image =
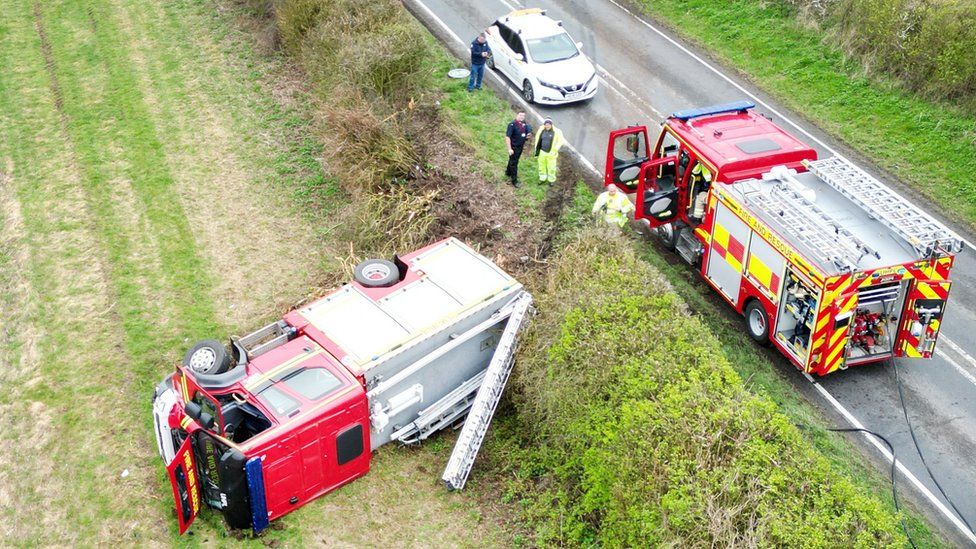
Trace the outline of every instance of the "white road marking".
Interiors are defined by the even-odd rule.
[[[691,57],[743,93],[792,126],[835,156],[849,161],[848,159],[790,119],[739,84],[703,59],[692,52],[662,31],[655,27],[614,0],[606,0],[614,5],[654,32]],[[970,249],[976,250],[976,246],[960,236],[959,237]],[[892,189],[892,193],[901,198],[901,196]]]
[[[894,463],[899,472],[915,486],[967,539],[976,545],[976,535],[967,529],[957,516],[950,511],[928,488],[924,486],[912,472],[893,456],[876,437],[863,432],[866,438],[882,455],[890,463]],[[615,5],[666,39],[755,100],[834,154],[840,155],[771,107],[666,35],[612,0],[607,0]],[[803,373],[821,395],[855,428],[864,429],[863,424],[825,389],[808,374]],[[411,0],[419,6],[457,43],[464,46],[465,42],[421,0]],[[530,105],[518,94],[513,91],[501,77],[493,72],[489,72],[517,102],[538,119],[543,119],[542,115]],[[580,160],[585,166],[599,177],[603,176],[584,155],[567,141],[566,145]],[[506,0],[498,0],[513,8]],[[952,364],[959,369],[953,360],[947,359]],[[968,380],[970,375],[964,373]],[[945,358],[944,353],[938,353]]]
[[[958,517],[938,498],[900,461],[896,460],[884,444],[875,436],[862,432],[863,436],[886,458],[889,463],[894,462],[895,466],[902,475],[917,489],[940,511],[945,515],[970,542],[976,544],[976,534],[970,531]],[[804,375],[820,393],[848,422],[853,428],[864,429],[864,425],[825,389],[808,374],[804,373]]]
[[[972,383],[976,386],[976,377],[953,359],[948,355],[942,352],[936,352],[939,356],[948,362],[963,376]]]

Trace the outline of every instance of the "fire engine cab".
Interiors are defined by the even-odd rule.
[[[456,239],[448,239],[390,261],[370,260],[357,266],[354,281],[246,336],[231,339],[230,351],[217,341],[205,340],[189,349],[182,363],[156,387],[152,400],[157,447],[170,475],[181,535],[205,505],[221,511],[230,527],[263,530],[271,521],[369,472],[371,451],[388,442],[417,443],[443,428],[465,422],[442,478],[449,488],[462,489],[509,375],[518,332],[530,308],[531,296],[501,268]]]
[[[677,252],[731,305],[744,316],[748,334],[759,343],[774,345],[802,371],[822,375],[851,366],[896,357],[931,358],[950,289],[949,274],[955,254],[962,250],[962,238],[849,161],[838,156],[819,160],[816,151],[755,112],[753,103],[742,102],[677,112],[667,118],[653,146],[643,125],[610,132],[604,185],[615,185],[635,197],[635,218],[646,221],[668,248]]]

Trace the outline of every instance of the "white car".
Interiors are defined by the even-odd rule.
[[[582,43],[574,42],[559,22],[546,16],[545,11],[536,8],[514,11],[500,18],[486,30],[487,42],[493,54],[488,60],[488,67],[499,71],[522,90],[522,96],[526,101],[544,104],[561,104],[586,100],[595,96],[598,86],[598,79],[593,65],[580,51]]]

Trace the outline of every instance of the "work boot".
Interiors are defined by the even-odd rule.
[[[521,183],[517,180],[512,180],[511,183],[515,188],[519,188],[521,187]]]

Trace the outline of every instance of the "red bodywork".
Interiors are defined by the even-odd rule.
[[[260,529],[270,520],[278,518],[310,501],[368,473],[370,465],[370,419],[363,372],[341,362],[347,353],[295,310],[282,318],[295,333],[292,339],[246,363],[246,376],[228,385],[206,390],[183,365],[162,384],[175,392],[177,401],[170,411],[168,422],[180,448],[168,468],[173,487],[180,533],[185,532],[204,504],[221,509],[231,527]],[[328,393],[312,398],[286,383],[290,373],[325,370],[338,382]],[[402,282],[385,288],[370,288],[351,281],[366,296],[376,301],[420,277],[412,270],[405,273]],[[187,402],[199,403],[215,421],[207,430],[183,412]],[[276,388],[278,407],[268,398],[259,397],[270,387]],[[403,257],[406,262],[440,243],[436,243]],[[259,469],[254,476],[243,474],[246,467]],[[249,422],[254,433],[241,434]]]
[[[696,268],[708,284],[740,314],[752,302],[759,302],[770,326],[777,324],[780,300],[785,292],[784,271],[766,272],[766,280],[760,282],[744,264],[753,259],[745,244],[724,231],[716,232],[716,213],[719,203],[728,211],[736,205],[723,201],[721,189],[748,179],[760,179],[775,166],[784,166],[799,173],[808,171],[805,162],[818,159],[816,151],[778,127],[769,119],[752,111],[752,104],[742,103],[677,113],[667,119],[651,149],[646,126],[634,126],[611,132],[608,144],[604,183],[635,195],[635,218],[646,220],[651,228],[685,228],[702,249]],[[769,327],[769,340],[802,371],[823,375],[851,364],[861,364],[894,356],[930,358],[950,285],[947,278],[953,259],[951,255],[899,264],[837,277],[818,272],[807,259],[779,235],[740,207],[730,213],[731,223],[746,227],[753,242],[760,241],[786,258],[786,269],[809,285],[819,306],[811,322],[809,344],[800,355],[787,342],[775,337]],[[889,336],[896,341],[885,355],[851,359],[839,355],[848,345],[871,349],[883,333],[880,315],[856,311],[858,290],[901,280],[908,282],[904,307],[896,312],[900,322]],[[736,292],[727,293],[706,273],[710,261],[730,262],[742,276]],[[834,320],[853,316],[850,324]],[[717,234],[726,240],[718,243]]]

